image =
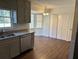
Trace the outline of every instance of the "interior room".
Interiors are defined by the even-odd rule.
[[[78,37],[77,38],[78,33],[77,28],[78,21],[78,17],[77,13],[78,13],[77,7],[78,9],[77,0],[0,0],[0,59],[75,59],[73,58],[77,57],[76,49],[77,45],[77,41]]]

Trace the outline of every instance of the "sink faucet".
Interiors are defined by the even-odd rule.
[[[3,28],[1,29],[0,30],[0,36],[3,35],[4,35],[5,29]]]
[[[5,29],[3,29],[2,32],[5,32]]]
[[[1,34],[2,33],[6,31],[3,29],[0,30]]]

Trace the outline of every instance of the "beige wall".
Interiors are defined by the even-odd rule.
[[[53,8],[52,12],[51,12],[52,14],[74,14],[72,13],[74,10],[73,8],[75,8],[75,4],[74,4],[74,6],[71,6],[72,7],[64,6],[64,7]],[[74,2],[75,3],[75,2]]]
[[[29,29],[29,24],[28,23],[26,24],[20,24],[16,26],[12,27],[12,29],[17,30],[21,29],[19,30],[24,29]]]
[[[74,7],[69,7],[71,8],[68,7],[64,8],[66,7],[61,7],[59,8],[55,8],[47,18],[47,16],[43,16],[43,28],[41,29],[36,29],[36,34],[38,35],[49,36],[54,38],[63,39],[61,40],[71,41],[72,28],[74,16]]]
[[[16,25],[13,27],[7,28],[3,28],[5,32],[6,31],[17,30],[29,29],[29,24],[28,23],[26,24],[22,24]],[[0,29],[1,29],[1,28],[0,27]]]
[[[74,16],[75,4],[75,0],[73,0],[73,3],[68,6],[67,4],[65,7],[65,5],[57,7],[52,7],[52,9],[48,18],[47,17],[43,17],[44,19],[43,18],[44,25],[43,23],[43,28],[38,30],[39,29],[35,30],[39,33],[37,35],[41,34],[39,35],[43,34],[45,36],[49,36],[55,38],[62,39],[67,41],[71,41],[72,28]],[[38,10],[34,13],[42,13],[40,12],[42,11]],[[40,8],[43,12],[45,10],[43,10]],[[40,7],[41,7],[41,6],[40,5]],[[39,9],[39,8],[38,7],[38,9]],[[55,16],[52,16],[53,15]]]
[[[36,35],[49,36],[54,38],[63,39],[61,40],[71,41],[72,28],[74,16],[74,7],[69,8],[69,7],[64,8],[66,7],[59,7],[61,8],[56,8],[53,10],[52,11],[49,16],[43,16],[43,28],[41,29],[35,29]]]
[[[57,26],[57,32],[56,31],[53,31],[57,33],[57,35],[56,38],[58,38],[58,39],[62,39],[67,41],[71,41],[71,35],[72,35],[73,18],[74,19],[74,10],[75,10],[75,5],[71,6],[71,7],[69,7],[68,6],[67,7],[65,6],[65,7],[58,7],[58,8],[55,8],[52,10],[51,14],[54,14],[58,16],[58,20],[57,19],[54,19],[53,21],[57,21],[57,22],[55,22],[55,24],[58,23],[58,26]],[[75,2],[74,3],[75,4]],[[54,28],[56,28],[54,27]],[[56,30],[56,29],[55,29]],[[53,32],[52,33],[53,33]]]

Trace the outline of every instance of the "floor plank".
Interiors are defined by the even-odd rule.
[[[34,49],[29,52],[15,58],[16,59],[67,59],[68,55],[68,51],[70,43],[70,42],[65,41],[61,40],[54,39],[45,37],[35,37]]]

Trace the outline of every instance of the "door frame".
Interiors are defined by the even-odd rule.
[[[77,47],[78,44],[76,42],[78,39],[78,35],[77,37],[78,29],[77,31],[78,27],[78,0],[76,0],[75,7],[74,20],[73,24],[72,35],[71,40],[72,38],[70,46],[68,59],[74,59],[75,55],[74,53],[76,52],[75,49],[75,42]],[[79,58],[77,57],[76,57],[77,59]],[[77,53],[76,56],[78,55]]]

